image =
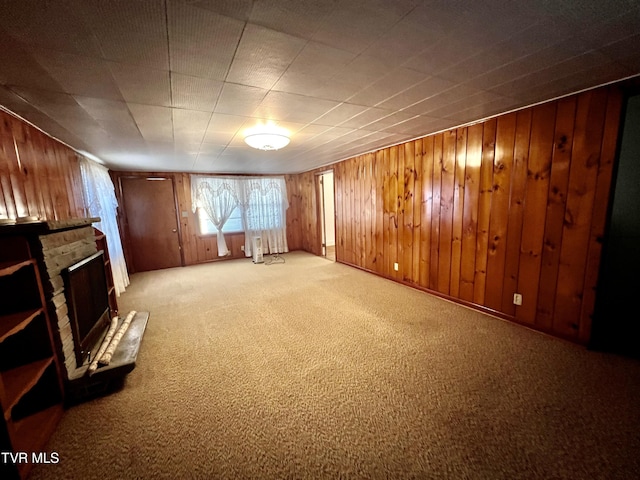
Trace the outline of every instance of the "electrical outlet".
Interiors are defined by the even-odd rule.
[[[516,305],[521,306],[522,304],[522,295],[518,293],[514,293],[513,300],[513,304]]]
[[[398,263],[394,263],[394,271],[398,271],[399,269],[399,265]]]
[[[243,245],[240,246],[241,251],[245,251],[245,246]]]

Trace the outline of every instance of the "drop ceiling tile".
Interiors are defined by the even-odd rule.
[[[215,113],[245,116],[251,116],[256,110],[265,97],[268,91],[260,88],[248,86],[226,83],[223,87],[222,91],[215,109]]]
[[[189,143],[202,142],[212,113],[192,110],[178,109],[172,109],[173,119],[174,141],[182,143]]]
[[[430,112],[445,107],[469,97],[482,91],[469,85],[459,84],[451,88],[443,91],[435,95],[413,105],[404,111],[423,115],[427,114],[430,116],[435,116]]]
[[[455,83],[449,80],[437,77],[429,77],[419,83],[399,93],[380,103],[378,106],[382,108],[393,110],[403,109],[412,112],[414,111],[412,107],[422,101],[439,94],[454,87]]]
[[[501,97],[492,102],[469,105],[465,107],[464,105],[458,106],[456,110],[451,112],[446,116],[445,120],[450,121],[452,126],[457,126],[472,122],[476,122],[482,119],[494,116],[496,113],[508,111],[523,107],[525,105],[518,104],[513,98]]]
[[[190,76],[172,72],[171,77],[172,106],[179,108],[212,112],[213,111],[223,86],[223,82],[216,80]]]
[[[350,134],[355,131],[353,128],[341,127],[333,127],[326,130],[313,137],[309,143],[309,148],[316,148],[319,146],[329,143],[346,135]]]
[[[577,31],[599,23],[606,19],[617,16],[620,12],[624,12],[632,8],[637,8],[637,4],[623,0],[607,0],[607,8],[603,8],[603,4],[596,0],[584,0],[577,2],[570,0],[560,0],[552,3],[556,4],[553,12]]]
[[[181,154],[181,155],[174,153],[172,145],[150,144],[136,148],[132,148],[125,153],[112,153],[106,152],[103,158],[109,158],[110,164],[113,164],[115,169],[132,170],[125,167],[135,161],[137,171],[156,172],[183,172],[190,171],[195,159],[196,155]]]
[[[403,64],[416,70],[428,75],[437,75],[444,70],[482,51],[482,46],[478,45],[471,47],[465,37],[455,35],[451,35],[443,38],[438,42],[414,56]]]
[[[168,7],[169,41],[169,53],[171,70],[183,74],[219,80],[225,80],[234,55],[239,44],[244,26],[244,22],[180,2],[169,2]]]
[[[640,53],[633,52],[629,52],[629,55],[623,58],[618,59],[617,63],[623,66],[633,72],[627,76],[633,75],[637,75],[640,71]]]
[[[563,78],[578,72],[583,71],[609,63],[608,59],[600,53],[593,51],[582,55],[578,55],[553,65],[536,71],[524,76],[522,76],[489,89],[490,91],[507,96],[512,96],[514,90],[533,89],[538,85],[546,83],[546,78]],[[582,83],[586,86],[589,81],[585,76]],[[540,100],[544,100],[543,96]]]
[[[200,152],[202,144],[200,143],[183,142],[173,143],[173,150],[176,155],[188,155],[195,159]]]
[[[254,1],[252,0],[191,0],[190,2],[193,7],[196,7],[211,11],[218,14],[234,18],[243,22],[247,21],[252,10]]]
[[[636,35],[640,29],[640,7],[622,13],[618,16],[602,22],[591,27],[577,32],[576,33],[584,42],[594,49],[601,49],[602,46],[614,43]]]
[[[203,141],[210,144],[223,145],[228,145],[240,129],[244,129],[249,119],[248,117],[244,117],[214,113],[211,118],[208,124]]]
[[[376,106],[388,100],[399,93],[415,86],[425,80],[426,76],[422,73],[411,69],[400,67],[390,72],[382,78],[359,92],[350,98],[348,102],[368,106]]]
[[[112,74],[124,99],[128,102],[162,106],[171,106],[171,96],[169,75],[169,71],[157,70],[148,68],[111,62],[109,66]]]
[[[40,48],[45,48],[62,52],[100,57],[101,50],[91,31],[77,15],[78,11],[74,3],[46,2],[39,0],[21,0],[19,1],[6,1],[0,2],[0,24],[6,31],[24,44]]]
[[[325,125],[329,126],[342,124],[348,120],[371,109],[368,107],[346,103],[342,103],[325,114],[314,120],[313,124]]]
[[[598,51],[600,52],[608,58],[615,61],[619,60],[623,60],[637,53],[640,49],[640,21],[638,24],[639,31],[632,35],[623,38],[599,48]]]
[[[496,93],[487,91],[481,91],[473,94],[462,96],[457,99],[452,98],[443,105],[430,111],[428,115],[439,118],[452,118],[453,114],[481,105],[485,105],[505,98],[505,97]]]
[[[319,2],[315,0],[279,0],[277,1],[267,1],[255,2],[249,18],[250,22],[284,33],[306,39],[310,39],[326,22],[333,10],[334,2]]]
[[[117,1],[116,3],[99,0],[76,1],[75,7],[91,32],[97,39],[102,57],[112,61],[158,69],[169,70],[169,65],[167,47],[167,30],[165,6],[162,2],[137,2]]]
[[[315,91],[319,90],[325,86],[329,80],[328,76],[324,77],[297,72],[287,71],[281,76],[272,89],[275,91],[305,95],[313,95]]]
[[[452,15],[439,15],[438,9],[431,9],[425,4],[415,9],[383,35],[363,52],[366,55],[383,60],[391,65],[399,66],[422,51],[436,44],[443,38],[447,36],[450,29],[455,23]]]
[[[520,98],[530,103],[540,101],[540,99],[554,98],[560,96],[587,88],[592,85],[587,85],[586,79],[595,78],[599,78],[603,84],[621,78],[631,76],[633,71],[622,65],[612,62],[593,66],[584,70],[577,70],[562,77],[549,82],[535,84],[526,92],[524,92]]]
[[[173,120],[171,108],[165,107],[129,103],[128,107],[141,134],[146,141],[151,142],[173,142]]]
[[[265,97],[260,106],[255,112],[255,116],[276,121],[285,121],[303,123],[309,123],[339,105],[339,102],[309,97],[282,92],[271,91]]]
[[[74,98],[79,105],[107,132],[117,138],[137,138],[141,136],[138,128],[132,116],[128,107],[124,102],[104,99],[80,96],[75,95]]]
[[[357,55],[350,52],[315,42],[308,42],[304,47],[290,65],[288,71],[298,73],[323,77],[331,77],[341,72]]]
[[[265,88],[271,88],[279,79],[306,44],[305,40],[260,26],[248,24],[245,29],[226,80],[233,83],[237,83]]]
[[[541,49],[510,63],[468,80],[468,83],[478,88],[485,90],[490,90],[496,86],[516,79],[544,69],[568,60],[580,54],[583,50],[579,47],[580,43],[579,39],[575,43],[572,38],[542,49]]]
[[[415,137],[424,135],[432,131],[433,125],[439,125],[442,119],[428,116],[415,116],[385,128],[385,132],[389,132],[397,134],[406,134]]]
[[[33,89],[20,88],[16,88],[12,90],[19,95],[32,105],[49,116],[56,119],[56,121],[67,128],[72,127],[76,127],[76,123],[80,124],[85,123],[88,125],[98,125],[93,119],[77,102],[71,95],[55,92],[42,91]],[[70,129],[75,132],[75,128]]]
[[[313,40],[357,54],[362,52],[399,21],[415,6],[412,2],[399,2],[395,5],[389,2],[375,2],[359,0],[355,1],[337,3],[322,28],[313,34]],[[388,5],[394,5],[396,9],[389,9]]]
[[[34,53],[34,58],[56,81],[65,93],[115,100],[124,100],[112,75],[108,64],[101,59],[41,49],[36,49]]]
[[[398,111],[384,117],[374,122],[365,125],[365,129],[371,131],[387,131],[387,127],[388,128],[394,125],[411,119],[415,117],[415,114],[399,111]]]
[[[327,100],[333,100],[337,102],[344,102],[353,97],[357,92],[361,90],[362,86],[347,82],[340,78],[335,78],[324,82],[324,83],[313,90],[310,90],[311,96]]]
[[[270,58],[266,57],[263,61],[250,61],[238,59],[234,60],[227,77],[228,81],[233,83],[262,88],[267,89],[271,89],[279,80],[284,72],[284,68],[272,62]]]
[[[362,89],[386,77],[393,68],[396,68],[394,62],[393,64],[372,56],[364,55],[358,55],[343,69],[335,74],[331,79],[341,79],[345,82],[357,85]]]
[[[340,124],[340,126],[344,127],[357,129],[366,126],[368,130],[375,131],[376,129],[368,127],[369,125],[386,118],[390,115],[394,114],[394,111],[375,107],[367,108],[360,113],[348,119]],[[408,117],[415,116],[410,114],[405,114]]]
[[[214,144],[208,143],[203,143],[199,145],[198,153],[198,157],[205,155],[216,156],[216,157],[224,151],[225,145]]]
[[[26,48],[24,44],[7,34],[0,27],[0,84],[11,86],[16,86],[60,92],[63,92],[63,88],[33,57],[30,51]]]
[[[233,139],[238,132],[229,132],[213,131],[207,130],[205,134],[204,140],[208,143],[213,145],[217,145],[223,147],[229,144]]]

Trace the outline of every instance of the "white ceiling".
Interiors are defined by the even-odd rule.
[[[296,173],[475,120],[640,73],[640,0],[215,0],[0,0],[0,104],[76,149],[94,154],[113,169],[127,170],[238,173]],[[274,153],[254,150],[243,144],[243,131],[268,119],[291,131],[291,145]]]

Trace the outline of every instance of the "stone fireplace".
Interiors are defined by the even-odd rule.
[[[105,258],[109,259],[105,244],[96,235],[96,231],[92,226],[100,218],[87,218],[63,221],[47,222],[41,228],[35,227],[35,237],[32,241],[38,260],[45,298],[61,367],[61,373],[66,383],[65,394],[67,403],[72,403],[108,390],[112,382],[118,382],[135,367],[138,352],[149,318],[149,312],[134,312],[127,330],[123,335],[108,364],[99,366],[96,371],[89,373],[90,362],[79,348],[78,335],[74,340],[74,324],[68,302],[72,300],[65,282],[65,270],[76,265],[83,260],[87,260],[101,249],[105,250]],[[99,348],[108,329],[108,324],[97,334],[96,339],[88,349],[94,354]],[[117,305],[114,297],[109,303],[109,309],[105,315],[117,316]],[[111,276],[111,270],[101,258],[104,268],[98,270],[106,276]],[[122,326],[124,319],[118,317],[118,327]],[[112,278],[108,278],[107,284],[112,285]]]
[[[76,363],[76,354],[69,314],[69,310],[65,295],[65,286],[62,274],[63,270],[92,255],[97,252],[96,240],[94,230],[91,224],[100,220],[96,218],[50,223],[48,232],[38,235],[37,240],[41,248],[41,275],[48,309],[58,349],[58,354],[64,369],[65,380],[72,380],[82,377],[85,373],[88,366],[84,365],[78,367]]]

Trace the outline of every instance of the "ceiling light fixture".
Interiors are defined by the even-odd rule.
[[[290,143],[289,132],[285,129],[269,124],[262,126],[258,126],[248,130],[245,134],[245,142],[253,148],[270,151],[271,150],[277,150],[286,146]]]

